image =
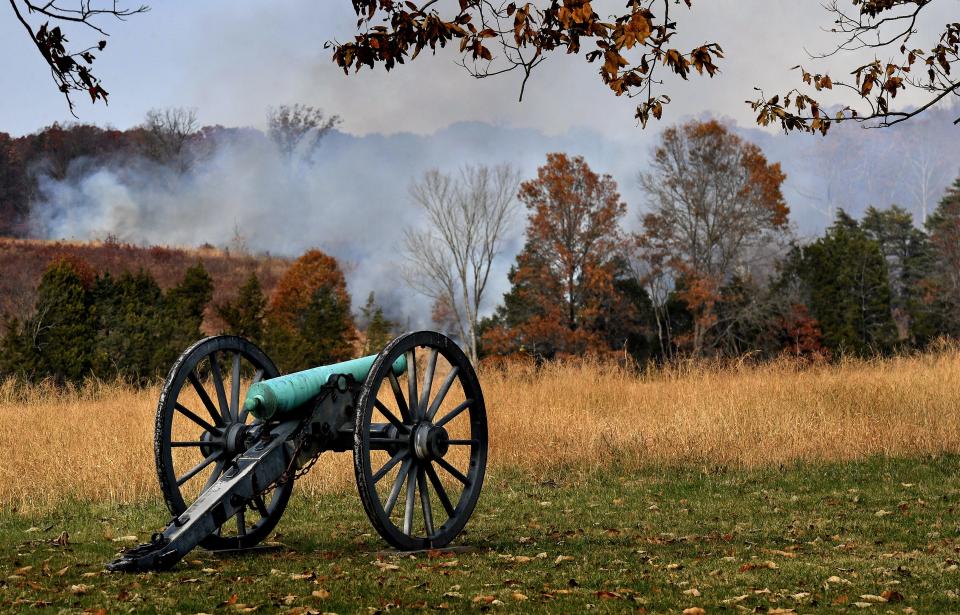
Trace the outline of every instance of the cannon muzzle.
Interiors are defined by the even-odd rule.
[[[319,395],[323,386],[327,384],[332,376],[339,375],[351,376],[356,382],[362,382],[366,377],[377,355],[364,357],[294,373],[257,383],[251,386],[244,402],[244,410],[259,419],[268,420],[279,414],[284,414],[301,407]],[[405,355],[401,355],[392,365],[395,377],[403,374],[407,368]]]

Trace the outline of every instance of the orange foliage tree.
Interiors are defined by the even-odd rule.
[[[504,355],[522,350],[548,358],[558,354],[579,354],[607,349],[606,332],[612,312],[629,319],[630,307],[622,304],[616,287],[617,277],[624,260],[620,256],[622,243],[619,222],[626,210],[611,176],[594,173],[582,157],[570,157],[562,153],[548,154],[546,164],[538,169],[537,178],[521,184],[519,197],[529,211],[525,245],[510,273],[512,288],[484,333],[484,349],[489,353]]]
[[[354,343],[357,337],[356,329],[350,309],[351,302],[343,273],[336,259],[318,250],[310,250],[295,261],[277,283],[267,309],[265,345],[282,369],[290,372],[350,358],[354,353]]]
[[[695,321],[688,340],[670,340],[685,342],[696,356],[704,351],[707,335],[719,323],[714,308],[721,288],[735,276],[742,279],[761,275],[763,264],[770,262],[770,250],[787,232],[789,210],[780,189],[785,177],[778,163],[770,164],[757,146],[742,139],[714,120],[704,122],[694,121],[664,130],[649,170],[640,174],[640,183],[647,193],[650,212],[643,217],[643,232],[637,236],[641,259],[649,265],[649,278],[658,280],[666,275],[674,281],[680,299],[686,303]],[[665,311],[659,310],[658,317],[664,317]]]

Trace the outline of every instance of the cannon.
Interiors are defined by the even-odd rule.
[[[252,342],[238,336],[216,336],[203,339],[186,350],[172,366],[162,389],[156,414],[154,452],[160,488],[172,518],[162,531],[154,533],[150,541],[123,552],[106,566],[109,570],[137,572],[170,569],[197,545],[212,551],[252,549],[269,536],[278,523],[288,503],[296,479],[305,474],[323,452],[352,452],[356,484],[363,508],[375,529],[388,544],[402,551],[445,547],[460,534],[477,504],[485,473],[488,441],[485,405],[477,376],[467,357],[452,339],[430,330],[401,334],[378,354],[282,376],[270,358]]]

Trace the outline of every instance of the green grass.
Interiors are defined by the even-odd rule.
[[[172,572],[140,575],[110,574],[102,569],[121,544],[110,539],[135,533],[142,542],[168,517],[160,504],[128,507],[75,502],[43,516],[0,513],[0,612],[84,612],[233,613],[257,606],[257,612],[366,612],[406,609],[538,612],[624,611],[673,612],[700,606],[705,612],[860,611],[856,603],[871,604],[864,612],[960,612],[960,456],[928,459],[871,459],[863,462],[753,471],[651,469],[633,473],[609,469],[539,484],[517,476],[491,476],[476,513],[458,543],[474,548],[466,552],[378,556],[385,545],[373,532],[354,493],[309,500],[295,495],[279,528],[282,549],[239,556],[220,556],[197,550]],[[67,546],[53,543],[63,531],[70,533]],[[892,603],[870,602],[880,595],[892,596]]]

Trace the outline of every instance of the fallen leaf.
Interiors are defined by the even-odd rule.
[[[865,608],[869,608],[873,606],[873,603],[867,602],[862,602],[858,601],[853,603],[854,606],[861,609]]]
[[[123,536],[111,539],[114,542],[135,542],[139,539],[134,535],[126,535],[128,536]]]
[[[695,588],[691,588],[689,589],[684,591],[683,594],[688,595],[695,597],[699,597],[701,594],[699,590]]]
[[[85,594],[90,590],[90,586],[83,584],[74,584],[76,585],[71,585],[69,589],[72,594],[77,595],[81,595]]]
[[[574,557],[565,555],[560,555],[554,560],[554,564],[557,565],[563,562],[567,561],[571,561],[575,559]]]
[[[678,570],[683,568],[683,565],[679,563],[671,563],[666,566],[667,571],[668,570]]]
[[[705,615],[706,611],[700,607],[691,607],[686,609],[681,613],[684,615]]]
[[[316,598],[323,599],[329,598],[331,594],[328,590],[321,588],[313,591],[311,595]]]
[[[313,579],[315,575],[312,571],[308,573],[294,574],[289,575],[291,580],[304,580]]]
[[[491,595],[476,595],[472,600],[473,603],[478,604],[489,604],[493,603],[496,599],[496,597]]]
[[[522,593],[518,592],[512,592],[511,597],[516,601],[524,601],[528,600],[528,596]]]
[[[798,601],[804,600],[806,598],[810,596],[810,592],[799,592],[797,593],[792,595],[791,598]]]
[[[904,596],[897,591],[893,590],[886,590],[880,594],[881,596],[890,602],[900,602],[904,600]]]
[[[892,512],[884,510],[878,510],[875,514],[876,517],[880,517],[887,516],[892,514]]]
[[[884,603],[888,602],[887,598],[877,595],[868,594],[860,595],[860,599],[865,602],[878,603]]]
[[[29,572],[33,569],[33,565],[29,565],[16,569],[13,574],[19,575],[23,575]]]

